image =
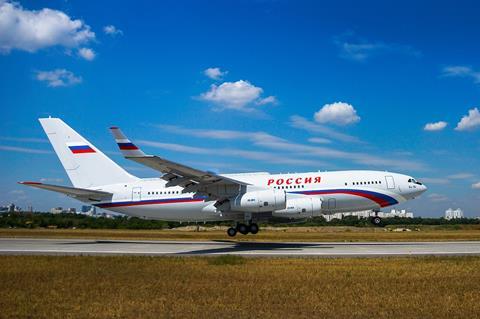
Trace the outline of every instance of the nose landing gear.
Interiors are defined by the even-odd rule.
[[[376,226],[381,226],[382,222],[382,219],[380,217],[376,216],[375,216],[371,218],[372,225],[373,223]]]
[[[248,225],[243,223],[239,223],[234,227],[230,227],[227,231],[228,236],[232,237],[236,236],[237,232],[239,232],[244,235],[246,235],[249,233],[253,234],[257,234],[259,230],[259,226],[255,223],[249,223]]]
[[[228,236],[233,237],[237,234],[237,232],[236,228],[230,227],[227,231]]]

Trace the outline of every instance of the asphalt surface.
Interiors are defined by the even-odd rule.
[[[438,256],[455,255],[480,255],[480,241],[446,242],[363,242],[349,243],[327,242],[252,242],[218,241],[193,242],[185,241],[154,241],[132,240],[100,240],[78,239],[62,239],[0,238],[0,255],[156,255],[174,255],[197,256],[231,254],[246,256],[279,256],[292,257],[296,256],[325,257],[358,257],[391,256],[419,256],[434,255]]]

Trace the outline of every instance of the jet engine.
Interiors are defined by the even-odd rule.
[[[279,210],[273,211],[273,216],[279,217],[294,218],[300,218],[320,216],[321,212],[321,206],[322,202],[320,198],[316,197],[303,197],[301,198],[294,198],[288,199],[286,204],[286,208]]]
[[[265,212],[271,212],[277,210],[286,209],[286,195],[285,191],[275,190],[261,190],[259,191],[253,191],[240,194],[230,200],[230,209],[233,211],[250,212],[254,213]]]

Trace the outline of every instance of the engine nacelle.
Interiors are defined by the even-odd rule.
[[[250,212],[254,213],[263,212],[271,212],[277,210],[286,209],[286,195],[285,191],[275,190],[262,190],[260,191],[253,191],[240,194],[234,198],[230,202],[230,209],[233,211]]]
[[[320,216],[321,214],[321,208],[322,202],[320,198],[316,197],[305,197],[303,198],[296,198],[288,199],[286,204],[286,208],[284,209],[274,211],[273,216],[277,217],[294,218],[300,218]]]

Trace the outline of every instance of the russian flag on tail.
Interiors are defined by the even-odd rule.
[[[69,144],[71,145],[67,145],[73,154],[79,154],[92,153],[96,153],[96,152],[91,146],[84,144]]]

